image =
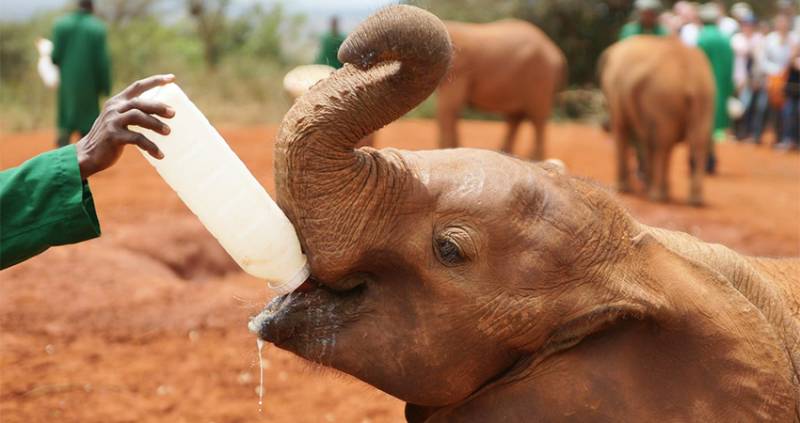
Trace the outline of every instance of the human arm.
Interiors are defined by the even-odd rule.
[[[158,160],[164,156],[157,146],[140,133],[128,130],[128,126],[133,125],[153,130],[165,135],[169,133],[169,127],[152,115],[157,115],[167,118],[174,116],[174,110],[162,103],[140,100],[138,96],[149,89],[159,85],[163,85],[174,81],[174,75],[156,75],[136,82],[117,95],[108,100],[105,104],[103,110],[87,135],[76,144],[76,151],[81,177],[84,179],[111,166],[118,161],[126,144],[134,144]]]
[[[67,244],[95,238],[101,234],[91,192],[86,182],[81,180],[75,146],[68,146],[39,155],[17,167],[0,172],[0,268],[6,268],[44,251],[51,246]]]
[[[113,165],[119,159],[125,144],[135,144],[157,158],[163,156],[156,146],[142,135],[128,130],[127,125],[135,125],[166,134],[170,129],[150,114],[155,114],[168,118],[175,114],[168,106],[158,103],[141,101],[136,97],[147,89],[174,81],[174,77],[168,75],[152,77],[135,83],[106,103],[103,111],[88,135],[76,144],[39,155],[17,167],[0,172],[0,269],[11,266],[43,252],[50,247],[83,241],[100,236],[100,227],[91,193],[86,178]]]

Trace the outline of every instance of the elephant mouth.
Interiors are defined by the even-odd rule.
[[[367,287],[360,285],[346,291],[336,291],[314,281],[310,280],[294,292],[277,297],[270,301],[258,315],[251,318],[247,328],[260,339],[272,343],[279,347],[296,352],[305,357],[313,359],[313,345],[319,343],[330,343],[343,328],[354,321],[359,314],[359,308]]]

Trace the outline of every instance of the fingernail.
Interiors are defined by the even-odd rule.
[[[175,110],[173,108],[169,107],[167,107],[166,110],[167,115],[169,115],[169,117],[173,117],[175,114]]]
[[[159,159],[163,159],[164,157],[164,155],[159,149],[156,153],[156,157]]]
[[[162,128],[162,132],[164,135],[168,135],[171,131],[171,128],[169,126],[165,125]]]

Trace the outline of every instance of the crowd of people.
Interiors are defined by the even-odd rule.
[[[800,19],[796,0],[780,0],[777,5],[777,14],[771,19],[757,16],[747,2],[736,3],[728,10],[720,0],[703,4],[679,0],[672,9],[664,10],[658,0],[636,0],[637,18],[622,29],[620,39],[640,34],[678,37],[687,45],[702,49],[709,58],[715,75],[717,92],[714,139],[720,140],[727,137],[727,130],[731,129],[736,140],[761,145],[766,128],[773,126],[775,135],[775,149],[800,151]],[[729,114],[733,114],[734,120],[729,122]],[[719,43],[720,37],[725,40],[724,44]],[[738,108],[739,113],[729,113]],[[737,107],[729,106],[732,101]]]

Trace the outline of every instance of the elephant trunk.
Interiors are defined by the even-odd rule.
[[[412,6],[393,6],[384,9],[367,19],[346,40],[337,54],[344,67],[317,84],[297,101],[284,118],[279,131],[275,149],[275,172],[279,203],[296,226],[313,268],[321,265],[320,261],[355,243],[366,216],[387,215],[386,210],[374,210],[380,202],[384,203],[396,195],[399,187],[397,162],[388,156],[370,149],[355,150],[356,143],[367,135],[400,117],[422,101],[435,89],[449,66],[452,47],[445,26],[432,14]]]

